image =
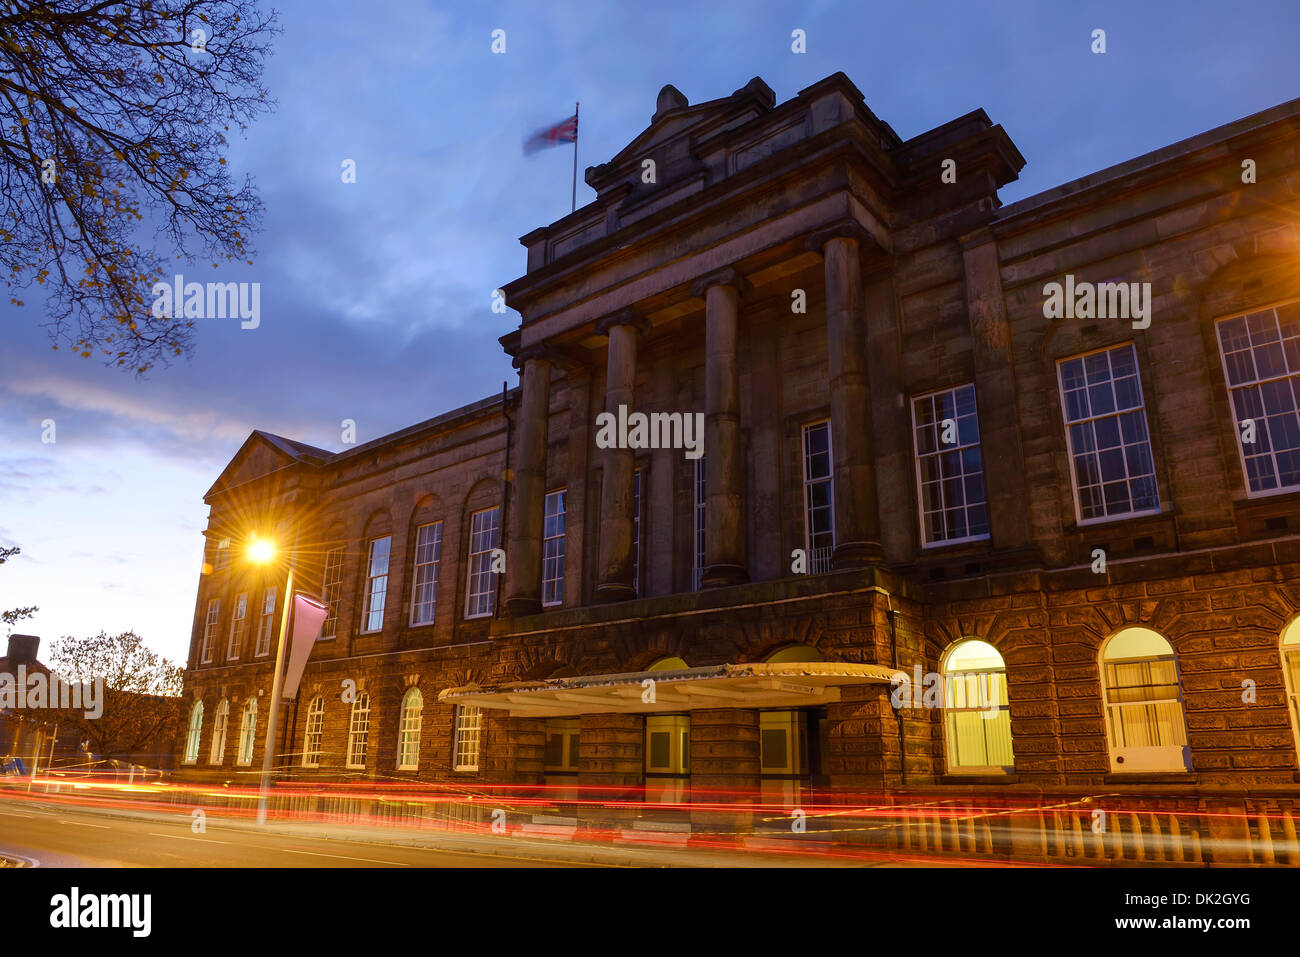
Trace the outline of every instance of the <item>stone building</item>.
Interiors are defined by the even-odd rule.
[[[647,128],[609,162],[586,170],[594,201],[525,237],[527,273],[502,288],[521,325],[501,340],[520,372],[520,387],[336,454],[257,431],[205,496],[211,510],[187,676],[190,728],[179,763],[197,778],[235,779],[260,767],[285,569],[248,566],[241,545],[258,534],[295,549],[298,580],[331,608],[296,697],[283,707],[278,762],[293,779],[547,783],[575,792],[606,787],[676,802],[743,791],[785,800],[827,785],[836,793],[916,789],[1171,793],[1202,801],[1225,790],[1287,797],[1296,790],[1300,624],[1300,99],[1004,207],[997,195],[1026,162],[1006,132],[979,109],[906,141],[872,113],[847,77],[836,73],[780,104],[762,79],[698,106],[667,85]],[[704,455],[686,446],[699,415]],[[614,414],[613,443],[599,429],[601,412]]]

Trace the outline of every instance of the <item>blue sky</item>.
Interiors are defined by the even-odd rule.
[[[24,554],[0,569],[0,608],[37,603],[42,611],[17,629],[52,639],[136,629],[154,649],[181,661],[189,641],[206,514],[202,496],[250,431],[259,427],[337,451],[342,419],[354,419],[362,442],[492,393],[517,379],[496,341],[516,320],[490,311],[492,291],[525,271],[520,236],[569,212],[571,148],[523,157],[520,143],[534,128],[564,118],[582,101],[578,170],[607,160],[648,124],[659,88],[671,82],[694,103],[726,95],[761,75],[782,101],[828,74],[843,70],[863,92],[871,109],[907,139],[980,106],[1006,130],[1028,161],[1020,179],[1001,192],[1006,203],[1299,96],[1295,50],[1300,4],[1282,2],[1078,3],[1023,2],[583,3],[293,0],[276,4],[283,29],[264,77],[278,104],[230,153],[234,170],[254,175],[267,208],[254,266],[180,270],[193,278],[261,282],[261,326],[243,331],[236,320],[199,320],[194,357],[139,380],[49,346],[38,296],[28,293],[26,308],[0,306],[0,545],[21,545]],[[1092,30],[1106,30],[1107,53],[1090,52]],[[807,53],[791,53],[791,30],[806,31]],[[506,53],[491,53],[491,32],[506,30]],[[356,161],[357,183],[341,183],[343,160]],[[56,443],[40,442],[44,419],[56,420]],[[579,181],[578,203],[594,195]]]

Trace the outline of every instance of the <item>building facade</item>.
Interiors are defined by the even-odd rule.
[[[1300,657],[1300,99],[1004,207],[997,193],[1025,164],[1009,135],[979,110],[906,141],[871,113],[848,78],[836,73],[781,104],[757,77],[732,95],[693,106],[671,85],[661,90],[650,125],[610,162],[586,170],[595,201],[526,237],[527,273],[502,288],[521,324],[501,341],[520,373],[520,387],[338,454],[255,432],[214,485],[186,684],[187,733],[177,765],[194,778],[231,780],[261,767],[285,568],[249,566],[241,545],[260,534],[293,549],[297,580],[331,609],[294,700],[283,705],[276,762],[291,779],[549,784],[571,794],[607,788],[670,802],[745,793],[790,803],[807,789],[844,793],[925,788],[1160,792],[1200,800],[1230,789],[1286,801],[1298,786]]]

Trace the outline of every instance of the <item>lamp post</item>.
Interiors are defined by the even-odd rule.
[[[275,737],[277,732],[279,706],[283,683],[284,658],[289,632],[295,565],[298,542],[298,532],[296,531],[293,549],[288,558],[288,569],[284,589],[283,607],[277,644],[275,667],[264,749],[264,758],[260,781],[257,821],[258,825],[264,825],[266,821]],[[270,561],[276,550],[267,540],[257,539],[250,545],[250,554],[253,560],[263,564]]]

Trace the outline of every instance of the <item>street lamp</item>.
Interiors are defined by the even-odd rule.
[[[272,770],[272,762],[283,678],[285,648],[288,642],[295,564],[298,543],[296,532],[294,546],[288,557],[288,568],[284,590],[283,607],[277,646],[275,668],[264,749],[264,757],[260,783],[257,822],[261,826],[266,823],[269,792]],[[276,547],[269,539],[255,538],[249,546],[248,553],[250,560],[258,564],[267,564],[275,557]]]

